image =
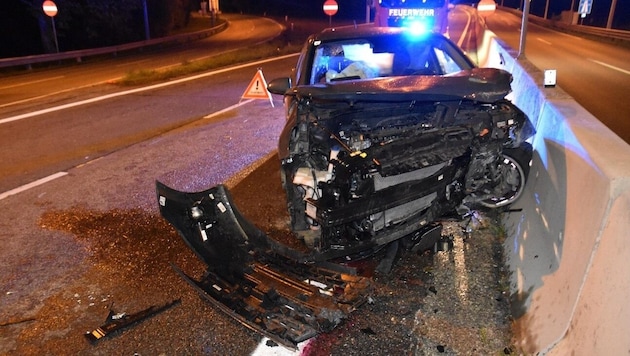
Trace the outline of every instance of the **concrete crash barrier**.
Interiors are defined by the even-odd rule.
[[[525,59],[516,59],[516,53],[487,30],[479,56],[482,66],[506,69],[514,75],[512,101],[528,115],[538,130],[533,140],[534,156],[525,193],[504,219],[507,235],[505,246],[508,265],[510,269],[516,344],[520,351],[529,354],[568,355],[614,355],[630,353],[630,339],[626,336],[630,326],[630,283],[628,262],[630,257],[630,147],[559,88],[546,88],[543,84],[543,72]]]

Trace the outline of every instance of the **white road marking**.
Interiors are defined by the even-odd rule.
[[[149,86],[110,94],[102,96],[67,104],[27,113],[6,118],[0,120],[0,124],[3,124],[49,113],[71,108],[122,96],[155,89],[177,84],[230,71],[258,65],[269,62],[297,56],[299,54],[290,54],[284,56],[267,59],[222,69],[193,76],[182,78],[167,82]]]
[[[250,100],[243,101],[228,107],[221,110],[205,116],[203,117],[204,119],[211,118],[217,116],[241,106],[251,102],[255,100],[253,99],[248,99]]]
[[[47,81],[59,79],[66,77],[64,76],[55,76],[57,77],[52,77],[34,81],[20,83],[18,84],[11,85],[0,87],[0,90],[13,88],[21,86],[33,84],[42,82]]]
[[[536,38],[536,39],[541,42],[548,45],[552,45],[552,43],[543,39],[539,37]]]
[[[608,68],[611,69],[618,71],[625,74],[630,75],[630,71],[611,65],[607,63],[592,59],[589,58],[588,60],[595,63]]]
[[[130,65],[133,65],[149,61],[151,59],[142,59],[144,60],[140,60],[129,62],[118,64],[117,63],[116,67],[122,67]]]
[[[47,97],[54,95],[72,91],[75,90],[88,87],[91,87],[95,84],[88,84],[88,85],[61,90],[56,92],[46,94],[17,101],[4,104],[0,105],[0,108],[27,102]],[[100,83],[94,83],[97,84],[102,84]],[[103,82],[101,83],[105,83],[107,82]]]
[[[21,186],[17,188],[10,190],[0,194],[0,200],[13,195],[20,193],[48,182],[68,174],[67,172],[59,172],[49,176]],[[248,99],[218,111],[205,116],[202,118],[211,118],[220,115],[224,113],[235,109],[241,106],[245,105],[254,101],[256,99]],[[100,159],[102,157],[99,157],[91,161],[76,166],[76,168],[80,167],[93,162]]]
[[[23,185],[19,187],[0,194],[0,200],[19,193],[46,183],[55,179],[59,178],[68,174],[67,172],[58,172],[51,175],[37,180],[33,182]]]
[[[572,38],[574,40],[579,41],[583,41],[584,39],[584,38],[569,34],[562,32],[551,30],[549,31],[554,31],[556,34],[567,37]]]
[[[49,176],[24,185],[19,187],[0,194],[0,200],[5,198],[25,191],[53,180],[60,177],[64,176],[68,174],[67,172],[59,172]],[[241,106],[245,105],[254,101],[256,99],[248,99],[218,111],[205,116],[202,118],[211,118],[220,115],[224,113],[235,109]],[[93,162],[100,159],[102,157],[99,157],[91,161],[76,166],[76,168],[80,167]]]
[[[463,44],[463,42],[465,38],[469,28],[472,21],[472,17],[471,13],[467,10],[462,11],[466,14],[467,18],[466,24],[459,39],[457,43],[457,46],[461,48]]]

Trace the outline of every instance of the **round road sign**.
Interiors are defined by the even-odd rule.
[[[331,16],[335,15],[337,13],[338,9],[338,5],[336,1],[334,0],[326,0],[323,5],[323,10],[326,15]]]
[[[44,13],[50,17],[54,17],[57,13],[57,8],[56,4],[53,1],[47,0],[45,1],[44,1],[42,6]]]

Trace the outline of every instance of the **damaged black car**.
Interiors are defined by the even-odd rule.
[[[341,258],[346,261],[376,253],[392,243],[399,243],[415,251],[433,247],[439,237],[434,222],[446,214],[464,214],[479,207],[495,209],[507,207],[522,196],[533,151],[528,141],[535,131],[524,113],[504,97],[511,92],[512,74],[499,69],[477,68],[455,44],[440,34],[417,35],[400,28],[365,27],[328,29],[307,39],[291,76],[270,81],[267,90],[284,98],[286,124],[279,139],[278,154],[282,185],[286,194],[290,235],[305,248],[297,249],[272,239],[243,216],[234,205],[226,188],[221,185],[203,192],[189,193],[175,191],[158,182],[157,193],[162,215],[172,223],[187,243],[208,266],[208,272],[202,281],[195,281],[181,272],[183,277],[211,301],[247,326],[260,331],[278,342],[292,345],[337,325],[342,317],[362,303],[361,290],[368,288],[365,280],[352,274],[352,268],[333,263]]]
[[[310,38],[302,52],[292,77],[272,81],[269,85],[270,92],[284,95],[288,120],[279,141],[282,182],[286,192],[292,230],[316,251],[330,258],[354,253],[408,236],[447,212],[481,206],[496,208],[510,205],[522,195],[528,172],[532,149],[526,141],[534,132],[525,114],[504,97],[510,92],[511,74],[498,69],[476,68],[460,49],[442,35],[432,34],[417,36],[405,30],[386,28],[329,30]]]

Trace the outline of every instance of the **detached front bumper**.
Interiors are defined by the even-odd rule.
[[[227,189],[222,185],[197,193],[179,192],[156,181],[158,202],[162,216],[172,224],[187,244],[207,266],[207,271],[201,280],[197,281],[175,267],[176,271],[208,301],[249,328],[257,331],[277,342],[289,347],[296,347],[297,343],[310,338],[321,332],[330,331],[350,313],[365,301],[370,289],[369,279],[356,275],[351,268],[330,263],[308,264],[301,263],[281,253],[284,249],[243,217],[237,210]]]

